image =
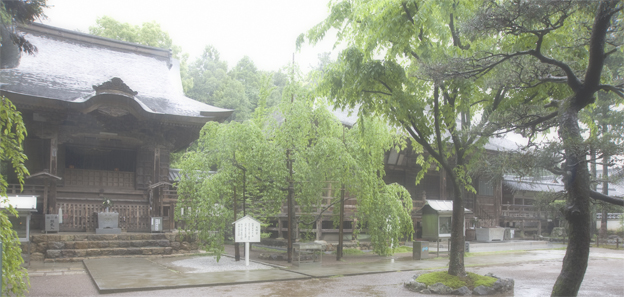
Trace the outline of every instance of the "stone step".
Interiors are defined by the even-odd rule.
[[[185,236],[180,234],[166,233],[123,233],[121,234],[35,234],[31,235],[32,242],[37,243],[41,242],[78,241],[114,241],[143,240],[159,240],[180,241],[180,238]]]
[[[129,258],[127,257],[133,258],[142,257],[140,258],[149,257],[160,257],[164,258],[173,257],[179,257],[186,256],[190,253],[171,253],[173,254],[151,255],[115,255],[103,256],[81,257],[57,258],[49,258],[43,259],[43,263],[53,263],[80,262],[86,259],[91,259],[112,258]],[[194,253],[199,253],[199,251],[194,251]]]
[[[126,248],[104,248],[82,249],[47,249],[45,257],[47,259],[55,259],[68,258],[87,257],[107,256],[120,255],[168,255],[172,254],[173,250],[171,247],[128,247]]]
[[[56,250],[67,249],[85,249],[108,248],[118,248],[141,247],[166,247],[179,245],[181,243],[175,242],[171,242],[165,239],[161,239],[157,240],[129,240],[123,241],[119,240],[105,241],[51,241],[40,243],[36,247],[45,247],[48,249]]]

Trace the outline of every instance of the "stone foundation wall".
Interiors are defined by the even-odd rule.
[[[30,248],[31,260],[44,260],[53,259],[57,260],[70,259],[79,260],[86,257],[140,255],[163,255],[193,253],[198,252],[197,235],[187,236],[177,233],[127,233],[125,234],[44,234],[31,235],[31,244]],[[22,243],[23,254],[29,252],[28,243]]]

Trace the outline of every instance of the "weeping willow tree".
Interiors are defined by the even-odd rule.
[[[345,129],[325,104],[299,83],[291,83],[284,91],[284,101],[275,109],[269,112],[262,108],[249,120],[242,123],[232,122],[224,124],[208,123],[201,132],[197,151],[186,153],[181,162],[182,178],[178,185],[179,199],[177,209],[188,231],[198,231],[200,242],[220,256],[232,222],[243,212],[265,222],[277,215],[285,203],[290,216],[289,230],[295,230],[298,223],[314,223],[329,207],[322,204],[321,193],[327,182],[344,185],[346,190],[357,196],[358,210],[357,215],[368,227],[376,252],[383,254],[390,254],[389,244],[413,233],[411,217],[412,202],[409,193],[400,185],[384,185],[383,157],[386,150],[402,144],[402,140],[381,121],[373,118],[358,122],[353,129]],[[292,243],[295,239],[295,232],[289,232],[289,259],[292,259]],[[299,214],[294,213],[295,207],[299,207]]]

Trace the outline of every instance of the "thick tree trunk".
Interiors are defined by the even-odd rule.
[[[449,253],[449,266],[448,273],[451,275],[460,276],[464,276],[466,275],[464,263],[464,247],[465,243],[464,230],[464,207],[463,198],[464,194],[457,182],[457,178],[453,177],[450,179],[453,184],[454,193],[453,198],[453,207],[451,227],[451,245]]]
[[[559,135],[563,141],[566,157],[565,169],[566,173],[565,180],[565,186],[568,193],[567,204],[564,210],[564,214],[569,226],[569,241],[561,272],[553,288],[552,296],[576,296],[584,277],[588,261],[590,241],[590,223],[589,200],[590,183],[586,155],[586,149],[582,139],[578,123],[578,108],[569,107],[560,114],[560,124]]]
[[[578,112],[588,105],[594,102],[594,93],[598,91],[605,57],[605,50],[606,36],[611,23],[611,18],[616,11],[620,0],[600,1],[594,21],[589,46],[589,59],[583,83],[572,77],[573,73],[569,72],[568,83],[574,92],[574,96],[564,101],[559,112],[559,135],[563,142],[566,157],[565,162],[565,186],[568,196],[564,214],[569,224],[569,241],[561,272],[553,288],[552,296],[576,296],[584,277],[588,261],[590,241],[590,213],[589,208],[590,182],[586,156],[587,152],[578,124]]]

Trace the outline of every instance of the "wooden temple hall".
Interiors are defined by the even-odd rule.
[[[30,173],[21,192],[10,166],[3,166],[3,175],[9,177],[8,197],[37,196],[37,205],[31,223],[33,229],[42,228],[44,214],[60,214],[60,231],[93,231],[97,226],[96,213],[103,211],[103,201],[108,198],[114,203],[111,210],[119,213],[119,227],[127,231],[150,231],[150,216],[162,216],[164,230],[173,228],[173,213],[176,195],[171,186],[169,162],[169,153],[184,148],[197,138],[201,128],[207,121],[224,121],[233,111],[207,105],[184,96],[179,71],[179,65],[168,50],[128,43],[38,24],[33,24],[27,27],[19,28],[38,49],[37,55],[20,54],[10,43],[2,45],[0,80],[0,94],[10,99],[21,113],[28,132],[23,147],[28,158],[26,165]]]

